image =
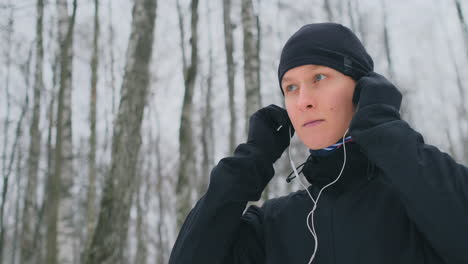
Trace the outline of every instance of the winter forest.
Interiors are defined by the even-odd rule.
[[[271,104],[284,105],[278,84],[277,69],[281,49],[287,38],[306,23],[331,21],[345,24],[358,35],[374,59],[376,71],[391,80],[403,94],[402,117],[424,136],[425,141],[448,153],[460,163],[468,164],[468,4],[468,0],[223,0],[0,0],[0,130],[1,171],[0,186],[0,263],[69,263],[166,263],[181,224],[192,206],[206,190],[211,169],[220,159],[231,154],[236,146],[245,141],[249,116],[261,107]],[[287,184],[285,180],[291,169],[286,153],[275,165],[276,175],[263,194],[262,201],[302,188],[295,182]],[[292,157],[300,164],[309,153],[296,137],[292,143]]]

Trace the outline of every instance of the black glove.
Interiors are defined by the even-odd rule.
[[[291,137],[294,133],[294,129],[290,121],[286,110],[276,105],[272,104],[259,110],[252,115],[249,120],[249,126],[248,139],[247,144],[255,145],[269,162],[274,163],[282,154],[289,145],[290,141],[290,129],[291,131]]]
[[[355,93],[353,98],[353,102],[358,104],[355,115],[354,115],[350,125],[350,134],[359,145],[362,139],[361,135],[365,135],[367,130],[382,124],[398,120],[400,120],[399,110],[401,105],[402,95],[394,85],[384,77],[374,72],[371,72],[360,79],[356,84]]]
[[[401,104],[402,99],[402,95],[394,85],[383,76],[374,72],[371,72],[361,78],[356,84],[355,91],[353,98],[354,105],[359,103],[358,108],[361,109],[368,105],[375,104],[383,104],[391,106],[399,111]]]

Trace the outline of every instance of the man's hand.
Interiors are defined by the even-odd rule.
[[[359,145],[362,139],[361,135],[365,135],[367,130],[380,125],[386,123],[401,119],[400,116],[399,111],[402,99],[402,95],[394,85],[384,77],[374,72],[371,72],[363,77],[357,82],[353,102],[358,104],[356,112],[350,124],[350,134],[356,141]]]
[[[276,105],[272,104],[257,111],[250,117],[249,124],[248,140],[247,143],[256,146],[262,153],[267,160],[273,163],[278,159],[289,145],[290,141],[290,128],[292,137],[294,131],[286,110]]]
[[[374,72],[370,72],[370,73],[360,79],[356,84],[355,93],[352,101],[356,104],[358,103],[359,109],[361,109],[368,105],[377,104],[383,104],[391,106],[399,111],[401,104],[402,99],[402,95],[394,85],[383,76]]]

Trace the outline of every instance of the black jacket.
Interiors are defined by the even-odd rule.
[[[339,181],[323,192],[316,211],[314,221],[319,241],[317,255],[312,263],[362,263],[443,263],[468,264],[468,169],[435,147],[425,144],[422,136],[401,119],[397,111],[384,105],[370,105],[360,110],[353,119],[350,130],[355,143],[347,143],[347,164]],[[173,249],[169,263],[173,264],[200,263],[206,264],[217,263],[232,264],[236,263],[301,264],[308,263],[314,248],[314,240],[307,228],[306,218],[313,205],[305,190],[297,191],[286,196],[266,201],[261,208],[252,205],[245,211],[247,202],[258,200],[263,190],[274,174],[273,166],[264,161],[260,152],[252,145],[242,144],[235,151],[234,156],[222,159],[211,173],[211,180],[207,191],[188,215]],[[338,176],[343,160],[343,148],[326,157],[312,157],[303,173],[312,184],[309,188],[315,199],[320,188]]]

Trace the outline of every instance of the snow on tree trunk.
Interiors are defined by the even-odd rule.
[[[97,93],[98,71],[98,54],[99,50],[98,48],[99,26],[99,0],[94,1],[95,6],[94,25],[93,49],[91,61],[91,82],[90,105],[90,136],[89,140],[90,148],[88,156],[88,161],[89,165],[88,170],[88,181],[87,204],[87,230],[86,235],[88,246],[90,243],[94,228],[96,216],[96,205],[95,207],[96,199],[96,150],[97,140],[96,123]]]
[[[223,3],[223,12],[224,28],[226,60],[227,68],[228,93],[230,120],[229,143],[229,153],[233,153],[236,146],[236,139],[235,137],[237,120],[236,115],[234,98],[235,94],[235,65],[233,56],[234,50],[233,23],[231,17],[231,0],[224,0]]]
[[[468,60],[468,27],[467,23],[465,19],[460,0],[454,0],[454,3],[456,7],[458,20],[462,31],[463,32],[463,36],[465,47],[465,53]]]
[[[332,8],[330,1],[331,0],[324,0],[324,7],[327,14],[328,21],[331,22],[335,22],[333,13]]]
[[[135,189],[136,166],[141,143],[140,130],[149,87],[150,76],[149,71],[149,66],[152,55],[152,50],[154,35],[154,28],[156,16],[156,0],[136,0],[133,9],[133,16],[126,57],[126,64],[121,93],[121,98],[113,133],[112,146],[111,169],[105,180],[99,215],[95,231],[93,235],[90,247],[85,257],[85,263],[114,264],[129,262],[124,258],[127,236],[132,195]]]
[[[33,108],[32,119],[30,129],[30,142],[27,166],[27,180],[24,200],[22,220],[21,247],[20,259],[22,264],[34,263],[35,251],[33,246],[36,220],[36,209],[37,202],[36,198],[37,188],[38,167],[41,141],[41,134],[39,128],[39,121],[41,110],[41,92],[44,88],[43,77],[43,59],[44,55],[43,42],[43,24],[44,4],[44,0],[37,0],[37,6],[36,29],[36,53]]]
[[[246,98],[245,105],[246,131],[248,131],[248,122],[251,115],[260,108],[261,104],[259,73],[260,75],[259,69],[260,63],[259,56],[258,37],[259,39],[258,28],[253,8],[252,0],[242,0],[242,16],[243,32],[244,70],[245,100]]]
[[[47,227],[46,263],[50,264],[61,263],[73,263],[74,230],[73,219],[73,197],[71,191],[73,184],[73,158],[72,137],[71,94],[73,55],[73,34],[76,15],[77,2],[74,0],[73,5],[73,12],[70,18],[68,14],[67,0],[57,0],[58,22],[58,36],[60,47],[60,78],[59,91],[57,105],[57,124],[54,172],[48,193],[47,207],[48,205]]]
[[[185,88],[179,135],[179,144],[180,164],[176,188],[177,206],[177,227],[181,226],[187,214],[191,207],[191,198],[192,184],[196,178],[195,153],[195,148],[193,140],[192,116],[193,114],[193,96],[198,66],[198,0],[192,0],[191,5],[191,36],[190,40],[191,46],[191,57],[189,65],[185,61],[182,65],[187,65],[184,69],[184,82]],[[179,11],[179,21],[181,21],[181,16],[180,5],[178,5]],[[181,51],[184,51],[183,38],[182,39]],[[180,24],[180,29],[183,33],[183,24]]]
[[[3,124],[3,138],[2,161],[2,171],[3,181],[2,192],[1,197],[3,198],[1,202],[0,209],[0,261],[2,263],[5,244],[4,242],[5,228],[6,230],[5,223],[4,210],[6,201],[5,200],[8,189],[8,183],[7,160],[7,152],[9,144],[9,132],[11,120],[11,103],[12,97],[10,89],[10,84],[12,60],[11,52],[13,45],[12,37],[14,30],[14,10],[15,10],[12,6],[8,8],[10,12],[8,19],[8,25],[6,29],[6,54],[5,58],[6,64],[5,69],[6,67],[5,89],[5,93],[4,97],[6,102],[6,113]]]
[[[214,65],[214,59],[212,46],[213,40],[211,27],[208,25],[208,50],[209,50],[208,57],[209,62],[207,79],[206,82],[206,88],[203,95],[204,99],[204,114],[202,118],[202,133],[201,140],[203,148],[202,149],[202,173],[198,185],[198,194],[201,194],[205,192],[209,182],[209,172],[213,165],[213,160],[215,140],[213,129],[212,89],[213,83],[213,77],[215,76]],[[208,24],[211,25],[211,9],[209,6],[210,2],[207,2],[208,8]],[[232,139],[230,135],[230,143]]]
[[[156,182],[150,190],[156,192],[157,204],[157,224],[156,237],[158,238],[156,242],[156,263],[167,263],[168,256],[166,255],[169,253],[170,249],[168,241],[168,227],[165,222],[164,217],[169,212],[166,210],[168,201],[167,197],[168,193],[165,187],[167,183],[166,175],[163,171],[163,165],[161,147],[161,142],[160,138],[161,134],[161,128],[158,121],[157,123],[157,135],[150,138],[154,138],[154,142],[152,142],[152,150],[154,150],[155,160],[154,158],[155,165],[154,170],[152,166],[148,167],[156,174]],[[159,120],[157,113],[156,115],[156,120]]]

